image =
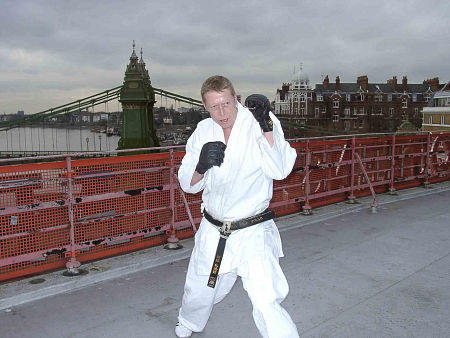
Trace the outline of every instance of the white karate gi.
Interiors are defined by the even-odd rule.
[[[231,289],[238,274],[242,279],[244,288],[247,292],[253,305],[253,315],[255,323],[263,337],[279,338],[284,337],[298,337],[297,330],[289,315],[280,305],[288,293],[289,287],[277,260],[283,256],[280,234],[273,220],[235,231],[230,235],[227,241],[215,289],[208,287],[207,283],[220,236],[216,228],[203,217],[198,231],[195,236],[195,244],[191,257],[186,278],[183,300],[179,313],[179,322],[193,331],[199,332],[204,329],[214,304],[222,300]],[[296,151],[285,141],[280,122],[272,113],[274,144],[272,149],[264,136],[258,123],[248,109],[238,103],[238,113],[228,141],[223,162],[220,167],[214,166],[206,172],[202,180],[191,187],[190,183],[197,164],[201,150],[204,144],[211,141],[221,141],[225,143],[222,127],[210,118],[201,121],[187,142],[185,155],[178,173],[181,188],[187,193],[196,193],[203,190],[202,201],[202,208],[217,220],[226,221],[238,220],[258,214],[268,208],[273,193],[273,179],[282,180],[291,172],[296,158]]]

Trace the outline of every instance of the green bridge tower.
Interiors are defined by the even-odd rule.
[[[125,149],[155,147],[159,145],[154,124],[153,111],[155,100],[155,94],[151,83],[149,74],[142,57],[142,48],[141,51],[141,58],[139,61],[135,51],[135,43],[133,40],[133,49],[129,63],[126,69],[123,85],[120,94],[120,101],[122,105],[123,115],[123,123],[121,133],[121,137],[118,144],[118,150]]]

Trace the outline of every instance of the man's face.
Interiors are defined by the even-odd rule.
[[[233,126],[237,116],[237,108],[236,104],[237,100],[237,97],[232,95],[229,89],[226,89],[220,92],[210,91],[204,94],[203,103],[205,109],[209,112],[212,119],[224,129],[231,129]]]

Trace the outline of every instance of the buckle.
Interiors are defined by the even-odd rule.
[[[230,221],[224,221],[222,225],[219,229],[219,230],[221,234],[227,235],[227,237],[231,234],[232,230],[231,231],[231,226],[232,222]]]

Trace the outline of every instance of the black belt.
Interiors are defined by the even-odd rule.
[[[271,210],[267,209],[265,211],[259,214],[241,220],[235,221],[226,221],[222,222],[213,218],[205,209],[203,212],[204,217],[212,224],[216,227],[220,234],[220,237],[213,264],[207,285],[214,289],[216,282],[225,247],[226,241],[232,232],[232,231],[245,228],[253,225],[273,219],[275,216],[275,212]]]

